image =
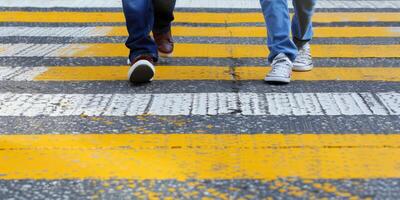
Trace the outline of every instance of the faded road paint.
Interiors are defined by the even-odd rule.
[[[176,179],[180,180],[195,179],[256,179],[271,180],[284,177],[297,177],[307,179],[341,179],[400,178],[399,160],[392,156],[400,154],[399,135],[329,135],[325,134],[283,135],[276,134],[242,135],[229,134],[215,135],[211,134],[143,135],[97,135],[46,135],[36,136],[22,135],[0,136],[0,144],[2,148],[0,156],[2,179],[87,179],[91,178],[100,179],[119,179],[152,180]]]
[[[128,51],[124,44],[119,44],[110,43],[92,44],[88,43],[84,44],[30,44],[20,43],[18,44],[6,44],[6,50],[0,53],[0,57],[25,57],[30,56],[35,57],[39,56],[46,57],[128,57]],[[175,46],[174,57],[199,58],[264,58],[269,52],[265,45],[222,44],[197,44],[181,43]],[[320,58],[400,58],[400,45],[321,45],[312,45],[313,57]]]
[[[35,22],[58,23],[67,22],[76,23],[111,22],[125,22],[123,13],[119,12],[56,12],[58,11],[50,12],[37,12],[15,11],[9,11],[5,12],[0,12],[0,22]],[[261,12],[231,13],[192,12],[176,12],[174,22],[191,23],[217,23],[221,24],[230,23],[264,23],[264,19]],[[344,22],[397,22],[400,17],[400,13],[392,12],[379,13],[369,12],[322,12],[314,14],[313,21],[321,23]]]
[[[121,8],[122,6],[121,1],[115,0],[84,0],[86,1],[78,0],[53,0],[49,2],[46,2],[34,0],[20,0],[17,2],[13,0],[0,0],[0,7],[23,7],[46,8],[62,7],[65,8]],[[218,0],[220,1],[208,0],[197,1],[189,0],[177,0],[176,7],[179,8],[231,8],[252,9],[256,9],[260,8],[259,0]],[[351,1],[324,0],[320,0],[316,6],[316,8],[388,8],[400,8],[400,2],[393,0],[373,0]],[[290,0],[288,2],[289,7],[293,7]]]
[[[24,27],[18,26],[10,27],[4,26],[6,27],[0,27],[0,36],[6,37],[11,36],[38,37],[83,37],[128,36],[126,27],[120,26],[111,27],[113,26],[84,27]],[[266,37],[267,33],[265,27],[247,26],[242,26],[238,27],[234,26],[224,27],[201,27],[179,26],[173,26],[172,29],[174,36],[211,37]],[[400,37],[400,27],[314,27],[314,37],[317,38],[341,37],[345,38],[362,37]]]
[[[128,116],[149,115],[172,116],[215,115],[239,115],[302,116],[326,115],[330,116],[349,115],[400,115],[400,93],[392,92],[388,93],[272,93],[184,93],[150,94],[26,94],[0,93],[0,116],[27,116],[31,117],[40,116]]]
[[[233,71],[230,67],[194,66],[157,66],[155,80],[262,80],[267,72],[270,70],[270,67],[235,67]],[[312,81],[325,80],[348,81],[400,81],[400,68],[391,68],[373,67],[365,68],[359,67],[355,68],[347,67],[340,68],[336,67],[316,67],[313,71],[306,73],[294,72],[292,80]],[[81,67],[50,67],[42,73],[38,74],[38,70],[32,68],[32,76],[28,76],[30,80],[43,81],[100,81],[127,80],[127,75],[128,67],[124,66],[83,66]],[[0,74],[0,80],[2,79]]]

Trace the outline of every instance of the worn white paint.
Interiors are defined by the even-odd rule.
[[[26,27],[20,26],[10,27],[4,26],[6,27],[0,27],[0,37],[14,36],[35,37],[87,37],[106,36],[114,27]]]
[[[34,80],[35,77],[45,72],[49,68],[45,67],[1,67],[0,65],[0,81],[30,81]]]
[[[57,53],[61,50],[66,49],[75,50],[72,48],[68,48],[72,46],[73,45],[63,44],[32,44],[22,43],[19,43],[15,44],[0,44],[0,49],[4,49],[0,52],[0,57],[8,57],[12,56],[19,57],[40,57],[51,56],[55,54],[53,53]]]
[[[24,7],[47,8],[61,7],[68,8],[122,8],[121,0],[53,0],[49,1],[37,0],[0,0],[0,7]],[[259,0],[177,0],[176,8],[181,8],[260,8]],[[316,8],[400,8],[400,1],[392,0],[373,0],[375,1],[367,0],[335,0],[331,1],[327,0],[320,0],[317,4]],[[291,6],[292,8],[290,0],[289,1],[290,8]]]
[[[381,93],[377,95],[382,102],[384,106],[388,109],[390,114],[393,115],[400,115],[400,93]]]
[[[173,116],[206,115],[258,115],[281,116],[319,116],[326,115],[330,116],[347,115],[400,115],[400,93],[392,92],[388,93],[268,93],[264,94],[260,93],[188,93],[164,94],[26,94],[0,93],[0,116],[75,116],[79,115],[98,116],[133,116],[142,115]]]

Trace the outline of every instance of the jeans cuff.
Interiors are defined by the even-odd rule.
[[[129,56],[129,59],[131,62],[139,56],[144,55],[148,55],[152,57],[154,62],[157,62],[158,60],[158,53],[142,52],[137,52],[133,53],[131,52]]]
[[[153,33],[159,34],[163,34],[168,32],[171,31],[171,25],[167,25],[169,26],[161,27],[153,27]]]
[[[301,40],[295,37],[293,37],[293,41],[297,47],[297,48],[301,48],[302,47],[307,43],[311,40],[310,39],[306,40]]]

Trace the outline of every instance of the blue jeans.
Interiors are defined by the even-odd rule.
[[[312,21],[311,19],[314,12],[314,8],[316,0],[293,0],[294,14],[291,24],[290,19],[289,10],[287,0],[260,0],[268,31],[268,46],[270,53],[268,59],[271,63],[277,54],[283,53],[287,55],[290,60],[294,61],[298,52],[298,47],[300,47],[312,39],[313,34],[312,25]],[[292,32],[293,40],[289,37]]]
[[[164,33],[170,31],[171,27],[171,23],[174,19],[173,12],[175,5],[175,0],[122,0],[123,8],[124,13],[129,36],[126,42],[126,46],[130,49],[130,53],[129,58],[132,60],[141,55],[149,55],[153,57],[154,61],[157,61],[158,55],[157,47],[154,41],[150,36],[150,32],[160,33]]]

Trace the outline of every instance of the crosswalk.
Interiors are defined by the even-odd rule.
[[[7,27],[1,27],[0,36],[5,37],[17,36],[22,37],[80,37],[84,38],[91,37],[102,37],[123,36],[127,38],[128,34],[125,26],[107,26],[85,27],[23,27],[17,26]],[[257,26],[248,26],[244,27],[238,26],[216,27],[198,27],[176,26],[172,28],[174,36],[193,37],[223,37],[264,38],[267,34],[265,27]],[[382,37],[396,38],[400,37],[400,27],[316,27],[314,30],[314,38],[325,38],[336,37],[347,38]]]
[[[338,199],[355,198],[400,199],[400,161],[397,157],[400,151],[400,1],[373,1],[365,0],[319,1],[315,18],[315,39],[311,47],[316,67],[311,73],[293,73],[293,83],[284,86],[263,84],[262,80],[269,69],[266,57],[269,52],[265,44],[266,31],[258,0],[238,0],[204,1],[178,0],[175,24],[172,30],[177,43],[173,58],[160,60],[154,82],[146,85],[131,85],[127,80],[126,59],[128,52],[123,43],[127,35],[120,0],[56,0],[47,2],[38,0],[0,1],[0,199],[202,199],[308,199],[327,198]]]
[[[56,82],[69,81],[115,81],[117,80],[122,81],[127,79],[127,66],[59,66],[55,67],[0,67],[0,80],[17,81],[52,81]],[[235,67],[234,71],[228,66],[170,66],[158,66],[155,80],[187,81],[221,80],[229,81],[240,80],[262,80],[264,76],[270,69],[270,67],[256,66],[245,66]],[[337,80],[348,81],[383,81],[400,82],[400,69],[392,67],[359,67],[321,67],[309,73],[294,73],[292,79],[298,81],[333,81]]]
[[[30,175],[37,179],[82,178],[126,178],[138,180],[155,179],[174,179],[183,180],[191,178],[206,179],[257,179],[272,180],[283,176],[287,177],[298,176],[311,179],[316,178],[338,179],[343,178],[387,178],[398,172],[396,159],[391,159],[393,155],[400,153],[400,149],[397,148],[399,135],[380,136],[367,134],[363,136],[359,135],[348,136],[332,135],[238,135],[221,135],[187,134],[173,135],[84,135],[5,136],[6,141],[16,141],[15,145],[2,144],[2,146],[21,149],[17,151],[10,150],[2,151],[0,158],[11,157],[11,162],[4,162],[5,179],[23,179]],[[25,165],[14,166],[14,163],[28,163]],[[119,165],[114,164],[114,158],[118,158]],[[356,168],[343,165],[341,161],[351,166],[359,166]],[[322,166],[312,166],[317,162],[321,162]],[[227,165],[218,169],[214,169],[215,165],[219,166]],[[94,155],[98,155],[96,159],[88,159]],[[74,160],[83,160],[75,164]],[[61,154],[64,159],[57,159]],[[283,158],[287,162],[279,162]],[[47,162],[55,163],[49,166]],[[265,162],[266,158],[272,162]],[[243,164],[236,165],[238,161]],[[340,157],[341,163],[337,161]]]
[[[400,93],[376,93],[377,98],[371,93],[293,93],[269,93],[265,94],[253,93],[200,93],[192,94],[188,93],[170,94],[53,94],[19,94],[5,93],[0,96],[0,100],[4,102],[0,111],[0,116],[71,116],[76,115],[99,116],[129,116],[146,115],[167,116],[182,115],[186,116],[195,115],[221,115],[234,113],[240,111],[240,115],[271,115],[275,116],[290,115],[300,116],[309,115],[400,115]]]
[[[21,0],[17,2],[10,0],[2,0],[0,3],[0,7],[14,7],[18,8],[22,7],[37,8],[50,8],[54,7],[73,8],[121,8],[122,5],[121,1],[115,0],[91,0],[87,1],[81,0],[73,0],[69,1],[65,0],[53,0],[50,2],[45,2],[37,0]],[[343,9],[348,8],[362,8],[360,9],[371,8],[375,9],[378,8],[400,8],[400,3],[396,0],[384,0],[380,1],[366,0],[353,1],[349,0],[335,0],[329,1],[325,0],[321,0],[316,7],[319,8],[339,8]],[[260,7],[258,0],[239,1],[229,0],[222,0],[218,1],[208,0],[199,1],[189,0],[181,0],[177,2],[176,8],[239,8],[252,9]]]

